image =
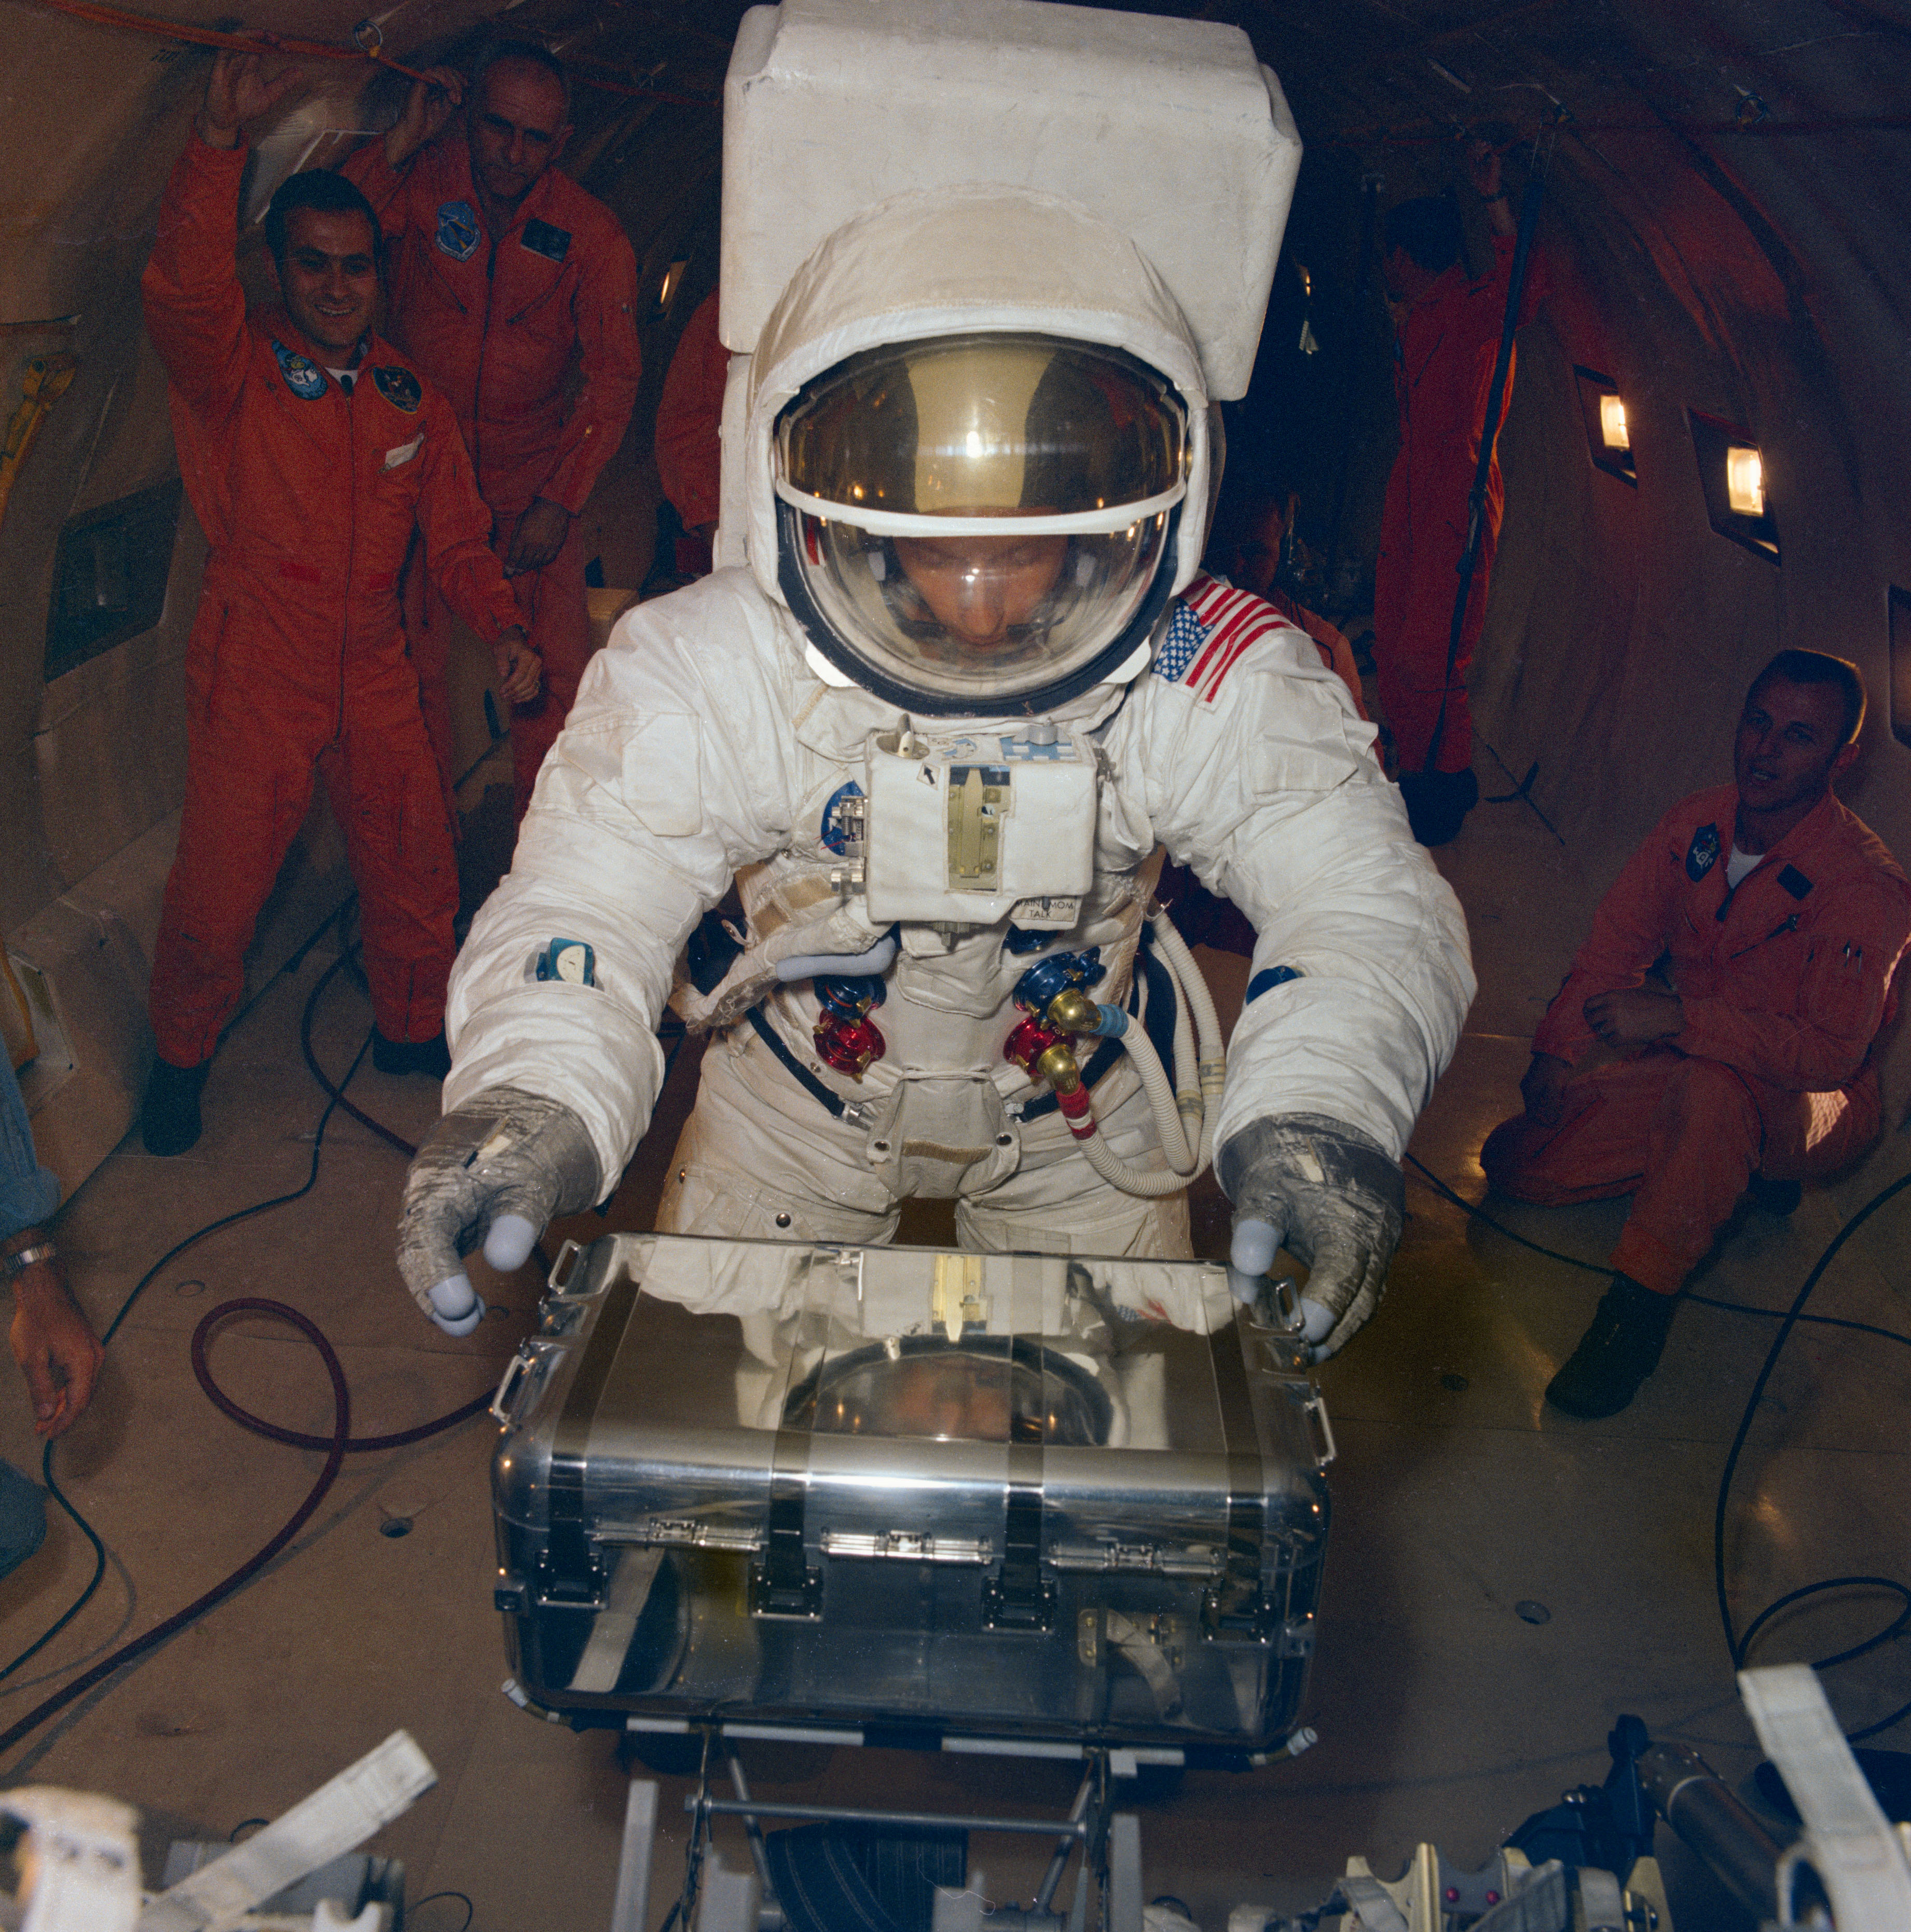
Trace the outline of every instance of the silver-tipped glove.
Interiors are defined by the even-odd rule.
[[[523,1265],[550,1218],[591,1205],[602,1188],[596,1151],[581,1120],[562,1103],[514,1088],[498,1088],[483,1091],[440,1120],[418,1149],[408,1172],[398,1236],[398,1262],[407,1288],[428,1318],[446,1333],[462,1336],[475,1329],[485,1312],[461,1259],[482,1242],[486,1261],[506,1273]]]
[[[1386,1272],[1404,1226],[1404,1179],[1400,1166],[1377,1143],[1346,1124],[1318,1114],[1293,1114],[1256,1120],[1226,1142],[1215,1164],[1218,1178],[1235,1208],[1230,1258],[1231,1281],[1245,1299],[1283,1246],[1309,1264],[1310,1276],[1300,1306],[1315,1361],[1331,1357],[1370,1318],[1384,1292]]]

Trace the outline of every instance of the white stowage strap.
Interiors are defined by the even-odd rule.
[[[436,1781],[436,1772],[410,1734],[401,1730],[251,1838],[155,1898],[137,1920],[138,1932],[224,1932],[261,1903],[358,1845],[404,1810]]]
[[[1743,1700],[1762,1744],[1796,1804],[1806,1835],[1787,1852],[1779,1868],[1778,1901],[1780,1924],[1791,1925],[1792,1876],[1798,1864],[1809,1864],[1823,1883],[1839,1932],[1900,1932],[1911,1924],[1911,1864],[1828,1708],[1815,1672],[1807,1665],[1744,1670],[1738,1676]]]

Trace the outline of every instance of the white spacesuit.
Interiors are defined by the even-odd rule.
[[[910,1195],[956,1198],[962,1240],[980,1250],[1186,1256],[1186,1199],[1132,1056],[1082,1048],[1093,1105],[1042,1076],[1055,1010],[1016,990],[1046,961],[1102,1012],[1129,1004],[1160,848],[1241,907],[1258,932],[1252,982],[1207,1115],[1218,1172],[1244,1220],[1234,1259],[1255,1274],[1281,1240],[1312,1262],[1312,1337],[1330,1353],[1372,1310],[1400,1225],[1400,1153],[1456,1042],[1473,986],[1462,914],[1408,826],[1342,686],[1302,634],[1197,573],[1210,496],[1209,408],[1200,356],[1174,298],[1129,237],[1068,200],[1021,189],[974,186],[896,196],[838,228],[789,283],[755,350],[743,447],[750,561],[629,613],[590,668],[522,828],[512,871],[476,919],[452,982],[447,1109],[409,1184],[400,1261],[420,1304],[455,1333],[477,1319],[458,1258],[490,1232],[489,1258],[515,1265],[550,1214],[586,1205],[614,1186],[648,1123],[663,1068],[654,1033],[687,942],[735,877],[748,921],[746,948],[720,980],[676,985],[690,1019],[716,1030],[659,1211],[660,1230],[881,1242]],[[1117,1185],[1090,1163],[1084,1118],[1132,1177]],[[1026,1018],[1051,1030],[1012,1061],[1004,1048]]]

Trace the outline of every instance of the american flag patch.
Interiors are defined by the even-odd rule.
[[[1154,675],[1185,687],[1207,702],[1213,703],[1228,672],[1254,642],[1286,623],[1279,610],[1251,593],[1221,585],[1204,573],[1192,580],[1175,604],[1166,634],[1150,668]]]

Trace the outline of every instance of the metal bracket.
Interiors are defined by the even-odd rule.
[[[1011,1484],[1006,1504],[1004,1557],[998,1576],[983,1584],[983,1621],[988,1628],[1045,1633],[1053,1628],[1057,1595],[1055,1586],[1042,1577],[1043,1495],[1039,1483]]]
[[[803,1487],[800,1482],[780,1478],[774,1480],[768,1514],[768,1528],[763,1561],[752,1566],[750,1575],[750,1608],[753,1616],[814,1621],[820,1617],[823,1588],[821,1570],[808,1565],[805,1543]]]

